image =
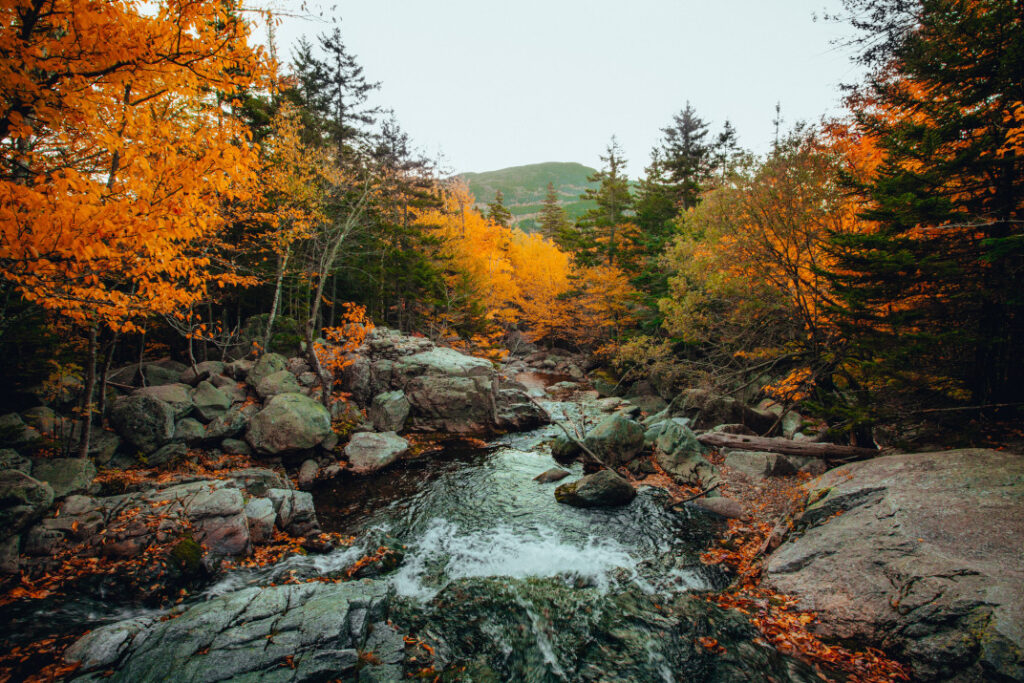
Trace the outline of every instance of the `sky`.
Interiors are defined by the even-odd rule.
[[[417,147],[449,172],[484,171],[547,161],[576,161],[596,168],[612,134],[623,148],[631,177],[640,176],[665,128],[688,101],[716,134],[726,119],[734,123],[741,146],[763,154],[774,138],[775,105],[780,101],[784,127],[842,113],[840,84],[859,81],[860,71],[850,60],[850,51],[832,42],[852,35],[849,26],[822,19],[822,14],[840,11],[840,0],[533,0],[337,0],[332,4],[308,2],[308,13],[323,19],[283,18],[276,39],[281,59],[288,59],[297,40],[333,30],[332,19],[339,19],[342,37],[371,80],[382,82],[372,101],[391,110]]]

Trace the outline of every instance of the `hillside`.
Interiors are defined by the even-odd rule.
[[[488,172],[458,174],[466,181],[477,200],[477,206],[483,210],[499,190],[503,193],[505,203],[512,213],[517,226],[528,232],[535,228],[535,218],[540,210],[547,191],[547,184],[552,181],[560,198],[560,204],[565,208],[571,219],[576,219],[593,206],[593,202],[580,200],[580,195],[591,185],[586,178],[595,173],[595,169],[573,162],[549,162],[507,168]]]

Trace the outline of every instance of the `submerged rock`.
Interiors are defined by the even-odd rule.
[[[806,527],[779,547],[766,565],[765,582],[774,589],[800,598],[800,607],[817,612],[816,632],[829,638],[848,639],[880,647],[911,663],[917,680],[1024,680],[1024,572],[1020,551],[1024,530],[1024,455],[972,449],[881,457],[832,470],[809,484],[810,502],[800,522]]]
[[[602,470],[596,473],[582,477],[579,481],[559,486],[555,491],[555,497],[558,502],[577,507],[608,507],[624,505],[632,501],[636,496],[636,491],[629,482],[611,470]]]
[[[535,477],[534,480],[540,483],[548,483],[560,481],[566,477],[570,476],[571,473],[560,468],[552,468]]]

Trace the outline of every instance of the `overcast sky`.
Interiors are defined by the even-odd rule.
[[[611,136],[616,135],[627,156],[629,175],[640,176],[663,129],[688,100],[716,133],[727,118],[734,123],[743,146],[763,153],[774,138],[774,106],[780,100],[785,125],[841,112],[839,84],[857,81],[859,74],[845,50],[829,43],[850,34],[849,27],[820,19],[822,13],[839,10],[839,0],[518,0],[510,3],[487,0],[340,0],[335,3],[309,3],[312,12],[340,18],[343,39],[364,67],[368,78],[383,83],[375,102],[393,109],[399,122],[423,152],[442,161],[449,171],[484,171],[544,161],[576,161],[595,167]],[[298,38],[332,30],[328,21],[285,19],[276,38],[282,58],[287,58]]]

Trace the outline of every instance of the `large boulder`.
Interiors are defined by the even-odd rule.
[[[691,419],[694,429],[709,429],[722,424],[743,424],[758,434],[765,435],[777,428],[778,417],[769,411],[753,408],[731,397],[718,395],[703,389],[690,389],[683,393],[681,404],[681,413]]]
[[[644,446],[644,429],[640,424],[619,414],[612,414],[596,425],[585,437],[584,444],[589,450],[594,452],[608,467],[616,467],[631,461]]]
[[[161,385],[139,388],[133,392],[133,396],[148,396],[159,400],[170,405],[173,410],[175,419],[186,416],[191,412],[193,405],[191,394],[192,390],[190,386],[180,383],[169,383]]]
[[[504,387],[498,390],[496,401],[498,426],[504,430],[522,431],[536,428],[551,423],[550,417],[544,409],[532,400],[525,388],[515,387]]]
[[[636,496],[636,491],[629,482],[611,470],[602,470],[596,473],[585,476],[575,482],[562,485],[556,488],[555,497],[558,502],[581,508],[621,506],[630,503]]]
[[[767,586],[799,598],[801,608],[817,612],[816,630],[823,636],[868,644],[885,649],[913,666],[916,680],[1024,680],[1024,566],[1021,562],[1021,540],[1024,536],[1024,456],[1004,452],[973,449],[887,456],[834,469],[808,484],[810,502],[800,522],[801,533],[787,541],[771,556],[764,573]]]
[[[332,433],[330,415],[323,405],[302,394],[281,394],[270,399],[265,406],[249,423],[246,433],[246,440],[258,454],[275,454],[311,449],[319,445]]]
[[[225,372],[226,363],[220,361],[206,361],[196,364],[195,368],[189,367],[180,375],[179,381],[193,386],[204,380],[208,380],[212,376],[219,375]]]
[[[259,358],[251,369],[246,373],[245,380],[249,385],[255,389],[265,378],[274,373],[286,370],[287,362],[285,357],[276,353],[265,353]]]
[[[678,484],[710,488],[720,481],[719,473],[713,464],[704,457],[704,448],[688,425],[689,420],[685,418],[671,418],[655,425],[648,430],[646,437],[653,440],[655,447],[655,460]]]
[[[268,489],[267,498],[272,502],[276,516],[276,522],[279,528],[283,531],[297,537],[306,535],[321,530],[316,516],[313,498],[309,492],[301,492],[290,489]]]
[[[256,387],[256,391],[259,396],[264,399],[281,394],[292,393],[300,393],[302,389],[294,375],[286,369],[283,369],[278,371],[270,373],[261,379]]]
[[[6,538],[19,532],[43,516],[54,500],[54,492],[49,485],[34,478],[19,470],[0,470],[0,538]]]
[[[372,633],[378,637],[391,629],[382,622],[386,617],[387,586],[382,582],[355,581],[344,583],[311,583],[247,588],[195,604],[175,619],[137,618],[101,627],[84,636],[65,653],[65,661],[80,663],[79,674],[93,674],[113,683],[168,680],[195,681],[231,680],[276,681],[365,680],[361,670],[372,670],[380,665],[378,657],[369,652],[390,650],[370,640]],[[403,645],[400,634],[394,635],[400,652]]]
[[[208,423],[225,414],[232,403],[232,398],[226,393],[208,381],[204,380],[199,382],[191,396],[192,401],[195,407],[195,411],[201,420]]]
[[[63,498],[73,493],[87,493],[97,472],[95,465],[87,458],[37,458],[32,471],[33,477],[50,485],[56,499]]]
[[[171,405],[157,398],[147,395],[134,395],[117,399],[111,407],[110,418],[111,424],[124,440],[144,454],[152,452],[172,439],[175,431],[175,410]]]
[[[392,386],[403,390],[410,403],[410,415],[406,427],[411,430],[462,433],[480,433],[490,431],[496,425],[496,374],[490,361],[465,355],[452,349],[438,348],[401,358],[392,365]]]
[[[394,432],[377,433],[367,432],[361,432],[352,435],[350,442],[345,448],[345,453],[353,472],[364,474],[384,468],[406,454],[409,448],[409,443]]]

